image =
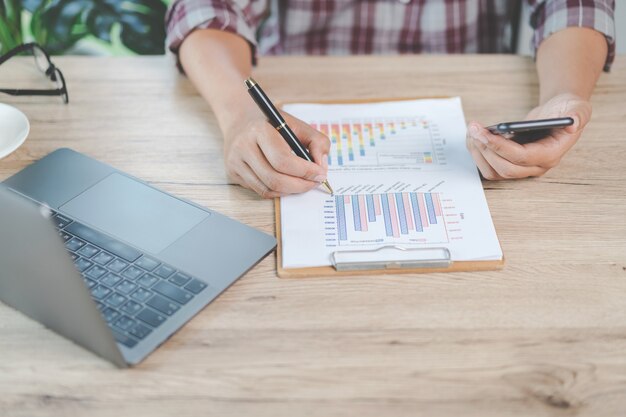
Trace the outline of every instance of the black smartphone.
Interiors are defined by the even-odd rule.
[[[574,120],[570,117],[558,118],[534,120],[510,122],[506,122],[486,127],[491,133],[499,135],[521,144],[530,143],[538,140],[549,134],[552,129],[563,128],[574,124]]]

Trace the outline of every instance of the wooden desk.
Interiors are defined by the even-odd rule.
[[[268,257],[135,369],[120,370],[0,304],[0,416],[336,416],[624,416],[626,403],[626,61],[621,56],[610,75],[603,75],[594,98],[594,117],[579,144],[544,178],[485,184],[487,198],[508,263],[502,272],[491,272],[295,280],[277,279],[274,255]],[[32,121],[32,133],[24,146],[0,163],[0,180],[59,147],[68,146],[104,161],[178,195],[189,198],[266,231],[273,233],[272,203],[226,181],[220,135],[211,112],[188,81],[177,74],[168,58],[55,58],[68,80],[71,102],[67,107],[55,98],[0,98],[22,109]],[[531,59],[507,56],[423,56],[419,57],[297,58],[263,58],[254,75],[276,100],[295,100],[461,95],[467,117],[488,123],[521,117],[537,100],[537,81]],[[0,85],[46,85],[28,58],[0,68]]]

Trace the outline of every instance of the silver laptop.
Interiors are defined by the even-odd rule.
[[[59,149],[6,180],[0,188],[0,300],[121,367],[137,364],[197,313],[275,248],[276,242],[273,237],[222,215],[166,193],[109,166],[69,149]]]

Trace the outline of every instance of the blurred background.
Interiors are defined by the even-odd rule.
[[[42,45],[52,54],[87,54],[104,55],[163,54],[165,37],[164,16],[167,6],[174,0],[0,0],[0,54],[24,42],[35,41]],[[620,0],[616,6],[617,45],[618,53],[626,54],[626,1]],[[524,24],[520,25],[520,33],[518,50],[519,54],[530,54],[530,39],[531,33],[527,17],[529,11],[525,9]]]
[[[24,42],[35,41],[46,48],[51,54],[91,54],[102,55],[163,54],[165,34],[164,17],[167,6],[172,0],[0,0],[0,54]]]

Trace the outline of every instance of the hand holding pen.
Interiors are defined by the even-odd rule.
[[[251,77],[244,81],[249,94],[266,117],[269,123],[280,135],[291,149],[295,155],[303,160],[313,163],[315,162],[313,158],[307,149],[305,144],[303,144],[282,115],[276,108],[258,84]],[[331,195],[334,192],[325,177],[318,176],[314,180],[319,182]],[[315,159],[321,162],[327,170],[326,160],[329,144],[326,138],[326,153]]]

